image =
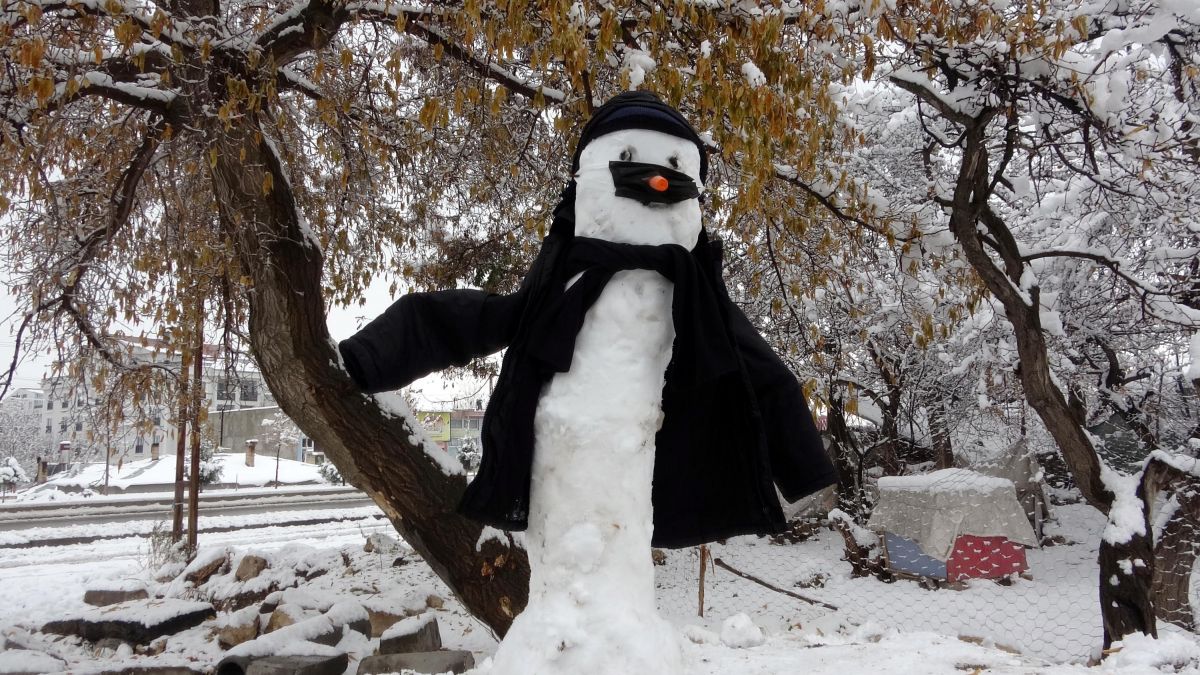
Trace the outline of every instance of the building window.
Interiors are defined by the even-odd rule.
[[[140,443],[138,443],[135,447],[135,454],[143,454],[144,450],[144,446]]]
[[[52,431],[52,424],[48,422],[46,425],[45,429],[45,433],[50,434]]]
[[[76,423],[75,421],[75,431],[82,431],[83,426],[81,421],[77,421]]]
[[[46,410],[51,410],[54,408],[54,404],[53,400],[47,400],[46,403]]]
[[[314,447],[314,443],[311,438],[305,437],[301,437],[301,447],[307,449]]]
[[[67,422],[65,421],[61,421],[59,426],[60,432],[61,433],[65,433],[67,429]]]
[[[258,382],[251,380],[241,382],[240,387],[240,397],[241,401],[258,401]]]
[[[77,396],[75,402],[76,406],[85,406],[87,403],[87,398],[84,396]]]
[[[220,378],[217,382],[217,400],[233,400],[234,396],[234,382],[227,378]]]
[[[43,407],[43,401],[40,399],[35,399],[34,404],[34,408],[37,409],[42,409]]]

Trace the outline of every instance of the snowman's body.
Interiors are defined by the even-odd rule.
[[[662,423],[661,398],[674,335],[671,307],[673,284],[655,271],[631,270],[616,272],[589,310],[578,334],[569,371],[554,376],[541,393],[535,419],[535,443],[526,544],[531,568],[529,604],[513,625],[494,658],[492,675],[627,675],[633,673],[683,673],[682,651],[674,629],[657,614],[651,550],[652,522],[651,490],[656,434]],[[577,182],[575,235],[617,242],[654,245],[672,243],[692,249],[701,230],[698,200],[648,205],[616,196],[608,162],[622,160],[656,164],[688,173],[699,184],[699,149],[690,141],[654,131],[629,128],[596,138],[582,151]]]

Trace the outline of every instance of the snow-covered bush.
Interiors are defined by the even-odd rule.
[[[334,484],[344,484],[345,481],[336,466],[331,461],[327,461],[320,465],[318,470],[322,478],[329,483]]]
[[[223,464],[215,459],[216,448],[210,440],[204,439],[201,444],[200,455],[199,480],[201,484],[207,485],[217,482],[220,478],[223,468]]]
[[[264,454],[275,453],[291,459],[294,450],[299,446],[302,435],[295,423],[280,409],[271,417],[262,421],[259,439],[259,453]]]
[[[17,484],[29,482],[29,478],[18,462],[15,457],[9,456],[0,461],[0,483],[6,491],[13,489]]]
[[[459,459],[463,466],[468,471],[472,471],[477,470],[481,457],[481,451],[477,439],[468,439],[463,442],[459,452]]]

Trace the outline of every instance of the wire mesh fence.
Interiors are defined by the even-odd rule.
[[[1097,553],[1107,518],[1083,502],[1050,504],[1040,499],[1023,499],[1014,481],[959,469],[872,481],[874,509],[868,520],[837,513],[800,528],[800,537],[743,537],[708,545],[701,606],[700,548],[664,552],[657,575],[660,611],[676,620],[717,623],[737,613],[747,613],[764,627],[778,631],[873,622],[905,631],[931,631],[991,645],[1046,662],[1085,662],[1099,657],[1102,641]],[[1173,485],[1176,489],[1156,497],[1156,592],[1160,632],[1194,629],[1200,598],[1194,590],[1198,581],[1195,561],[1200,535],[1195,514],[1200,503],[1200,490]],[[856,552],[862,559],[852,564]]]

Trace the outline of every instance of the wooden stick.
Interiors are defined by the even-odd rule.
[[[738,576],[758,584],[768,589],[808,603],[820,606],[835,611],[839,609],[838,607],[821,601],[806,597],[788,590],[777,587],[759,578],[731,567],[719,558],[714,558],[714,564]]]

